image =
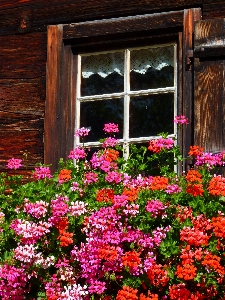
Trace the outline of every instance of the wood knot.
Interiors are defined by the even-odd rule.
[[[20,27],[21,29],[25,29],[27,26],[27,21],[24,19],[22,19],[20,23]]]

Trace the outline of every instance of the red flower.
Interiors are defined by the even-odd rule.
[[[153,181],[151,183],[150,188],[153,190],[162,190],[167,188],[168,182],[168,178],[159,176],[155,176],[154,178],[153,176]]]
[[[209,183],[209,187],[207,189],[211,195],[220,196],[225,196],[225,178],[219,175],[212,178]]]
[[[138,197],[139,189],[138,189],[135,187],[131,187],[127,188],[124,188],[123,193],[122,191],[122,195],[126,195],[128,197],[127,200],[132,202],[136,200],[137,198],[138,200]]]
[[[190,146],[190,151],[187,153],[191,156],[197,156],[202,154],[203,150],[204,149],[198,146]]]
[[[118,293],[116,297],[116,300],[138,300],[137,294],[138,290],[127,286],[123,286],[123,289],[118,291]]]
[[[72,171],[67,169],[62,169],[59,174],[58,176],[59,180],[59,181],[63,182],[68,181],[72,178],[71,175]]]
[[[122,255],[122,260],[123,266],[128,267],[130,269],[137,269],[140,264],[141,260],[139,257],[140,255],[141,254],[134,251],[129,251],[125,253],[123,257]]]
[[[114,190],[109,188],[104,188],[102,189],[97,191],[96,200],[100,202],[106,202],[113,201],[114,199]]]
[[[169,280],[168,274],[164,267],[160,264],[153,264],[149,270],[147,271],[147,275],[151,284],[157,286],[165,286]]]
[[[194,196],[202,196],[204,191],[203,188],[202,184],[188,184],[186,190],[186,192]]]
[[[191,264],[187,264],[179,265],[178,264],[177,269],[175,273],[177,276],[177,277],[182,279],[183,278],[185,280],[190,280],[194,279],[196,275],[196,271],[197,269],[194,265],[190,263]]]

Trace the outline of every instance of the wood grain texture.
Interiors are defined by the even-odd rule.
[[[204,147],[204,151],[209,152],[218,152],[223,150],[225,146],[224,137],[224,126],[225,122],[224,111],[225,100],[224,89],[224,77],[225,65],[223,60],[216,61],[207,61],[196,64],[195,77],[195,131],[194,140],[195,144]]]
[[[74,63],[71,57],[71,48],[67,48],[61,62],[57,57],[61,50],[62,43],[59,45],[52,35],[52,44],[56,48],[56,53],[49,51],[52,60],[48,66],[55,74],[52,78],[46,70],[47,51],[47,26],[50,25],[83,22],[91,22],[85,36],[95,32],[100,44],[105,28],[109,37],[105,42],[110,47],[118,42],[111,36],[112,28],[108,25],[100,32],[96,31],[94,24],[110,18],[129,18],[123,23],[119,45],[136,41],[133,32],[139,32],[139,44],[149,39],[153,42],[163,35],[163,40],[170,39],[173,34],[165,29],[167,25],[173,31],[173,25],[178,23],[179,10],[202,7],[203,19],[211,19],[225,16],[225,0],[201,0],[170,0],[166,1],[144,0],[60,0],[9,0],[0,0],[0,7],[0,136],[0,169],[4,170],[6,161],[9,157],[22,155],[20,151],[28,150],[30,154],[29,168],[33,168],[36,162],[44,161],[44,145],[43,141],[44,125],[48,132],[45,142],[48,153],[45,161],[51,163],[55,157],[56,162],[62,155],[66,155],[72,146],[72,141],[75,107],[74,100],[75,90],[70,81],[67,85],[66,79],[74,80],[75,74],[75,69],[71,67]],[[211,126],[220,130],[215,136],[215,141],[210,141],[212,150],[220,147],[224,134],[218,126],[217,116],[224,123],[222,112],[224,107],[222,88],[224,80],[220,64],[215,69],[213,64],[202,63],[196,66],[196,83],[195,87],[196,99],[196,110],[195,119],[196,123],[195,140],[203,142],[213,136],[213,130],[208,133],[206,127]],[[192,119],[192,105],[188,98],[193,97],[191,86],[193,79],[191,74],[183,74],[180,68],[179,77],[183,83],[179,93],[185,100],[182,112],[190,114]],[[173,23],[173,18],[164,21],[156,18],[151,22],[139,22],[138,27],[134,24],[129,33],[125,30],[130,21],[139,18],[134,16],[148,14],[167,13],[175,10],[176,23]],[[190,15],[186,17],[184,25],[188,28],[183,37],[186,44],[179,60],[184,60],[186,50],[192,47],[191,41],[193,20],[197,20],[197,13],[194,17]],[[82,42],[83,49],[91,48],[94,44],[98,46],[98,41],[90,39],[87,44],[85,38]],[[45,106],[46,76],[51,96],[47,95],[47,101]],[[59,135],[63,139],[61,145],[53,146]],[[204,119],[204,109],[209,114],[213,112],[207,120]],[[218,91],[214,93],[212,85],[215,80]],[[207,92],[215,94],[211,95],[201,92],[207,85]],[[79,27],[80,33],[84,32],[84,27],[81,23]],[[195,125],[191,123],[189,128],[193,131]],[[62,84],[60,83],[62,72],[64,73]],[[184,142],[185,148],[190,141],[186,140]],[[62,63],[69,63],[69,69]],[[66,111],[72,111],[71,115],[67,115]],[[218,87],[219,81],[218,76],[221,81]],[[155,28],[155,32],[150,31]],[[44,120],[45,108],[46,115]],[[73,101],[69,101],[70,97]]]
[[[35,34],[17,35],[10,37],[4,36],[0,38],[0,67],[1,71],[0,74],[0,78],[34,78],[38,77],[45,76],[46,68],[46,41],[47,37],[46,33],[39,33]]]
[[[42,31],[46,31],[46,26],[48,25],[61,24],[104,19],[121,16],[133,16],[141,14],[163,12],[187,8],[196,7],[207,8],[206,14],[207,18],[211,15],[211,18],[221,16],[220,11],[224,12],[225,2],[224,0],[216,1],[213,2],[209,0],[170,0],[166,1],[142,0],[137,1],[135,0],[70,0],[47,0],[49,1],[39,0],[10,1],[2,0],[0,6],[0,35],[29,32]],[[26,27],[23,26],[25,19]]]
[[[225,22],[223,18],[219,19],[205,20],[195,23],[195,47],[194,51],[195,57],[195,116],[195,143],[204,147],[207,152],[218,152],[223,150],[225,146],[224,137],[224,131],[225,119],[224,114],[225,96],[224,92],[225,50],[224,44],[225,34],[224,26]]]
[[[148,15],[143,15],[119,18],[114,18],[106,20],[94,21],[78,23],[66,25],[63,26],[63,39],[75,39],[92,37],[97,36],[104,36],[117,33],[118,34],[127,34],[135,32],[135,33],[147,31],[151,30],[170,29],[176,27],[182,27],[183,23],[183,16],[184,12],[182,11],[163,13],[154,14]]]
[[[73,144],[75,120],[75,94],[74,90],[75,86],[75,71],[73,63],[73,55],[71,46],[63,44],[63,25],[54,25],[48,27],[48,33],[47,80],[46,106],[45,109],[45,147],[44,158],[45,164],[50,164],[53,172],[57,170],[58,162],[61,158],[66,159],[69,153],[73,148]]]
[[[205,20],[201,22],[196,22],[195,27],[195,57],[207,57],[211,56],[211,57],[224,55],[225,51],[225,36],[224,19],[220,18],[221,19]]]
[[[193,121],[193,74],[192,70],[187,69],[186,61],[185,58],[189,50],[193,50],[193,44],[194,22],[201,19],[201,9],[195,8],[197,9],[189,9],[184,11],[184,18],[183,41],[183,102],[182,100],[183,106],[183,114],[187,117],[189,121],[189,125],[185,129],[183,136],[183,156],[186,158],[190,147],[193,143],[194,122]]]
[[[43,127],[44,119],[45,85],[45,78],[40,78],[36,79],[31,79],[27,80],[23,79],[19,80],[13,79],[0,79],[0,138],[1,142],[0,149],[0,170],[3,171],[6,169],[6,161],[12,157],[22,157],[22,152],[26,151],[30,152],[28,168],[34,168],[34,165],[39,162],[43,162],[43,150],[44,146],[43,142],[44,126]]]
[[[63,44],[62,33],[63,35],[62,25],[57,25],[48,27],[47,54],[47,62],[46,85],[46,96],[45,117],[45,121],[44,125],[45,131],[45,164],[50,164],[51,163],[54,170],[56,169],[58,160],[60,156],[61,151],[60,150],[61,124],[61,114],[60,112],[62,108],[60,108],[61,98],[60,88],[61,84],[62,59],[63,51]]]

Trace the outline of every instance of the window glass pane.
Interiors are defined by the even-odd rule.
[[[81,96],[85,96],[105,94],[123,92],[124,88],[124,52],[117,52],[115,53],[111,53],[95,55],[85,56],[81,57],[82,72],[81,87]]]
[[[116,99],[86,102],[81,102],[80,107],[80,127],[86,127],[91,129],[88,136],[85,138],[85,142],[92,142],[97,141],[101,138],[106,137],[103,130],[104,124],[109,123],[115,123],[119,125],[119,133],[116,133],[116,138],[122,138],[123,134],[123,118],[124,120],[123,113],[124,109],[123,108],[123,98],[120,99]]]
[[[148,89],[169,87],[174,86],[174,46],[169,46],[165,47],[160,47],[147,49],[133,50],[131,52],[131,57],[130,80],[130,86],[131,90],[139,90]]]
[[[153,136],[158,134],[161,132],[167,132],[170,134],[174,133],[174,127],[173,123],[174,115],[174,93],[169,93],[167,94],[162,94],[154,95],[142,96],[131,98],[130,103],[130,113],[129,134],[130,138],[142,137]]]

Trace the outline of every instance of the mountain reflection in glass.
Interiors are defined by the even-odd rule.
[[[112,100],[91,101],[81,103],[80,107],[81,111],[81,118],[80,127],[85,127],[91,129],[88,136],[85,138],[85,142],[95,142],[104,137],[104,131],[103,133],[104,124],[109,123],[114,123],[119,124],[119,128],[120,132],[116,134],[116,138],[123,138],[123,110],[124,112],[123,103],[123,99],[110,99]]]
[[[117,52],[113,53],[101,54],[96,55],[82,56],[82,67],[81,90],[81,96],[89,96],[94,95],[109,94],[114,93],[123,92],[124,88],[124,52]]]
[[[130,56],[130,88],[132,91],[141,90],[161,88],[170,87],[174,86],[174,46],[167,46],[165,47],[160,47],[144,49],[132,50]]]
[[[162,94],[154,95],[142,96],[131,98],[130,103],[130,121],[129,128],[130,126],[129,134],[130,138],[154,136],[161,132],[167,132],[171,135],[174,131],[173,123],[174,115],[174,93],[168,94]]]

